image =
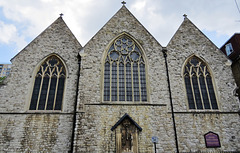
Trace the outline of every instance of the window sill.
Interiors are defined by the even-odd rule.
[[[29,110],[27,111],[26,112],[26,113],[30,113],[43,114],[53,114],[55,113],[58,114],[63,112],[60,110]]]
[[[83,105],[120,105],[135,106],[167,106],[167,104],[154,104],[147,102],[102,102],[100,103],[86,103]]]
[[[208,111],[210,110],[206,111],[202,111],[204,110],[200,111],[199,110],[197,111],[175,111],[174,114],[236,114],[240,112],[232,111],[233,112],[229,111],[222,111],[218,110]],[[167,112],[170,113],[172,112]]]

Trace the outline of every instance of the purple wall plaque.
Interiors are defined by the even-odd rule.
[[[218,134],[211,132],[206,133],[204,136],[207,149],[208,148],[212,148],[221,147],[219,138]]]

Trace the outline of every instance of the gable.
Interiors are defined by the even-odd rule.
[[[136,128],[140,131],[142,131],[142,129],[130,116],[126,113],[125,115],[121,117],[117,123],[113,126],[112,127],[111,129],[112,131],[118,127],[125,119],[129,119],[132,124],[136,126]]]
[[[81,89],[80,93],[85,96],[83,98],[91,103],[97,103],[102,101],[102,94],[99,97],[98,91],[100,93],[102,93],[103,88],[101,83],[103,75],[104,56],[108,50],[110,46],[111,42],[112,42],[119,36],[124,33],[130,35],[132,39],[136,41],[141,48],[145,55],[146,59],[146,77],[148,77],[149,68],[155,68],[151,70],[152,76],[155,76],[157,75],[157,72],[165,72],[164,62],[164,58],[162,52],[162,47],[156,40],[145,28],[131,13],[125,6],[122,6],[120,10],[100,29],[84,47],[84,56],[81,56],[81,64],[82,68],[81,71],[81,78],[84,80],[80,80],[81,85],[86,83],[84,82],[94,82],[92,87],[86,86],[85,90]],[[157,81],[152,77],[149,80],[150,83],[155,81],[153,89],[158,84],[166,84],[160,80],[166,80],[166,75],[159,76]],[[97,92],[85,92],[88,91],[92,91],[93,87]],[[161,99],[162,103],[166,103],[165,99]],[[92,77],[92,73],[99,74],[93,77]],[[156,87],[159,92],[161,89]],[[92,97],[98,97],[97,100]],[[153,60],[147,60],[149,59],[155,59]]]
[[[11,59],[11,62],[14,62],[15,58],[16,58],[28,50],[32,50],[32,46],[33,47],[37,50],[42,48],[40,47],[47,47],[48,43],[49,43],[53,46],[58,47],[56,46],[60,46],[67,41],[72,42],[77,49],[78,50],[80,50],[82,47],[74,35],[68,27],[62,18],[63,17],[60,17],[56,20],[40,34],[31,42],[23,49],[16,55]],[[45,44],[40,44],[43,43]],[[51,48],[53,48],[52,46]],[[43,42],[44,41],[46,42]],[[76,53],[77,55],[77,52]]]
[[[169,54],[176,54],[172,52],[180,52],[185,55],[177,58],[185,58],[193,54],[198,55],[196,56],[202,57],[211,65],[217,63],[211,63],[213,57],[216,58],[220,58],[223,60],[227,61],[226,57],[213,42],[200,31],[186,16],[184,20],[170,41],[167,46],[168,50],[169,50]],[[178,63],[182,65],[184,63]],[[220,62],[220,61],[221,60],[217,61]],[[225,63],[220,63],[223,64]]]
[[[188,109],[187,105],[186,94],[185,88],[183,88],[184,81],[183,76],[183,66],[187,58],[194,55],[203,59],[205,63],[208,63],[208,67],[211,69],[213,82],[215,89],[214,87],[219,110],[223,105],[227,105],[222,101],[229,101],[225,99],[225,98],[232,94],[230,90],[226,90],[224,93],[220,90],[225,88],[224,84],[233,81],[232,74],[230,67],[225,64],[228,60],[224,54],[199,30],[189,19],[185,17],[185,18],[181,25],[167,46],[168,54],[169,71],[170,77],[170,82],[178,82],[178,85],[172,88],[172,99],[179,99],[181,95],[181,100],[174,103],[178,103],[174,108],[179,111]],[[226,94],[225,97],[221,95]]]
[[[98,31],[88,42],[84,47],[85,48],[86,48],[94,41],[100,41],[104,39],[107,39],[107,43],[114,39],[115,37],[124,32],[128,33],[141,42],[141,45],[145,44],[144,41],[141,41],[142,38],[148,37],[149,40],[154,40],[154,43],[156,43],[160,46],[161,46],[159,43],[148,31],[135,17],[126,7],[124,4],[115,15]]]
[[[14,89],[16,93],[22,93],[14,96],[11,100],[15,102],[11,105],[15,105],[16,102],[19,107],[13,107],[12,106],[13,110],[19,110],[20,107],[23,112],[24,111],[28,110],[32,91],[34,83],[35,74],[42,61],[51,55],[56,55],[66,64],[65,66],[68,72],[69,78],[66,80],[70,82],[67,87],[65,94],[69,96],[64,97],[63,103],[66,107],[63,106],[65,112],[65,108],[71,108],[72,103],[75,96],[71,91],[75,90],[76,86],[75,86],[77,79],[76,79],[78,68],[78,51],[82,48],[80,44],[77,40],[61,17],[60,17],[55,21],[45,30],[30,43],[20,52],[11,60],[13,64],[10,78],[3,95],[9,95],[12,91]],[[71,103],[64,103],[64,101],[71,101]],[[21,83],[21,86],[17,85]],[[18,88],[14,87],[18,86]]]
[[[170,46],[176,43],[182,44],[182,45],[192,41],[203,41],[209,43],[206,45],[213,45],[211,46],[215,49],[218,49],[218,47],[207,37],[192,23],[189,19],[185,16],[184,20],[174,35],[171,39],[167,46]],[[195,45],[193,42],[191,45]]]

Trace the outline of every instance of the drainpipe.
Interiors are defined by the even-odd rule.
[[[73,124],[72,129],[71,144],[71,148],[70,153],[73,153],[74,149],[74,142],[75,136],[74,138],[75,134],[76,121],[77,107],[77,103],[78,95],[79,85],[80,71],[81,61],[81,57],[82,56],[78,55],[78,66],[77,77],[76,90],[76,94],[74,106],[73,117]]]
[[[169,72],[168,68],[167,57],[167,48],[165,47],[163,47],[162,50],[165,60],[166,69],[167,77],[168,86],[169,92],[170,101],[171,109],[172,118],[173,122],[173,126],[175,138],[176,149],[177,153],[179,153],[178,143],[177,134],[175,121],[174,112],[172,99],[171,90],[169,75],[168,70]]]

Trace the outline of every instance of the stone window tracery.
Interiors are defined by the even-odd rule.
[[[132,39],[125,35],[123,35],[115,40],[107,52],[107,55],[105,59],[104,70],[104,87],[103,100],[106,101],[147,101],[146,71],[145,64],[142,52],[136,43]]]
[[[200,110],[207,109],[211,110],[212,109],[218,109],[218,107],[212,78],[211,74],[207,66],[202,60],[195,56],[194,56],[189,59],[185,65],[184,70],[184,78],[187,95],[189,109],[195,109]]]
[[[62,62],[55,56],[49,56],[51,57],[47,58],[39,68],[37,73],[35,77],[35,81],[33,89],[32,96],[29,109],[32,110],[61,110],[62,106],[63,95],[64,85],[66,75],[66,71],[64,66]]]

